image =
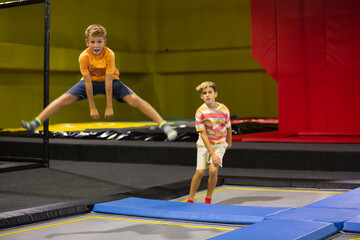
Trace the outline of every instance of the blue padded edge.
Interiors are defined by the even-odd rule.
[[[217,236],[209,239],[214,240],[237,240],[241,239],[252,240],[320,240],[330,236],[338,232],[338,229],[334,225],[330,223],[316,222],[307,221],[289,220],[266,220],[223,234]]]
[[[344,225],[342,230],[344,231],[355,232],[360,232],[360,215],[357,216],[349,220],[344,222]]]
[[[293,220],[312,221],[334,223],[339,230],[343,228],[343,223],[348,220],[360,214],[360,210],[352,209],[344,209],[322,208],[307,208],[303,207],[301,208],[293,209],[270,216],[268,216],[264,219],[281,220]]]
[[[210,204],[190,203],[170,201],[136,198],[133,197],[105,203],[95,204],[93,211],[97,212],[147,217],[185,220],[209,222],[231,223],[250,224],[262,221],[266,216],[276,214],[280,212],[288,210],[293,208],[267,207],[239,206],[226,205]]]
[[[319,208],[331,208],[352,209],[360,209],[360,188],[356,188],[356,189],[337,195],[332,196],[314,203],[310,204],[304,207]]]

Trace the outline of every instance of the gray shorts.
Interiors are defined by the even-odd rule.
[[[133,91],[119,80],[115,79],[112,84],[113,90],[113,98],[120,102],[124,102],[123,97],[130,94],[135,94]],[[79,97],[77,101],[85,99],[87,99],[85,84],[83,80],[81,80],[77,83],[70,89],[66,92],[68,93]],[[98,81],[94,81],[92,82],[93,88],[93,94],[94,96],[100,94],[106,95],[105,88],[105,81],[100,82]]]
[[[206,147],[201,138],[200,136],[196,144],[197,146],[197,165],[196,169],[199,170],[204,169],[208,169],[210,164],[212,161],[211,157]],[[211,145],[213,150],[218,156],[221,160],[221,167],[222,165],[222,160],[226,150],[228,146],[228,145],[225,141],[225,143],[213,145]]]

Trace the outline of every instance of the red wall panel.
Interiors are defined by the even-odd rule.
[[[251,0],[251,21],[252,29],[251,27],[252,41],[252,54],[262,67],[277,81],[277,50],[276,27],[276,10],[275,8],[276,4],[276,0],[269,0],[265,1],[261,0]]]
[[[251,4],[252,24],[252,40],[253,56],[278,83],[279,89],[279,130],[285,132],[303,132],[321,134],[358,134],[360,130],[360,99],[357,95],[360,89],[360,84],[358,71],[360,51],[360,33],[358,29],[360,25],[360,0],[269,0],[265,1],[257,0],[252,0]]]
[[[356,0],[326,0],[326,16],[327,76],[328,82],[327,86],[328,98],[328,110],[329,114],[328,119],[329,125],[329,129],[336,131],[344,131],[348,132],[360,130],[360,78],[359,74],[360,66],[360,1]]]
[[[280,130],[287,131],[297,131],[326,129],[326,87],[325,60],[325,33],[324,10],[323,0],[278,0],[276,9],[277,15],[278,71],[279,93],[279,106]]]

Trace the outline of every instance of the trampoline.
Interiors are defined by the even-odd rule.
[[[130,239],[134,240],[139,239],[236,239],[234,238],[225,238],[227,234],[251,225],[249,222],[248,224],[182,220],[175,219],[159,218],[97,212],[91,211],[90,213],[80,214],[74,216],[6,229],[0,230],[0,239],[80,239]],[[346,192],[352,192],[344,189],[308,189],[300,188],[239,186],[233,185],[221,185],[216,188],[213,197],[213,205],[208,205],[202,204],[206,191],[201,189],[196,196],[196,200],[194,204],[184,203],[187,197],[186,195],[166,201],[165,203],[171,203],[189,206],[189,205],[202,207],[213,206],[213,207],[222,206],[256,207],[275,208],[277,212],[292,209],[300,209],[312,203],[317,203],[335,196],[339,196]],[[337,232],[326,238],[320,239],[351,239],[360,237],[360,234],[347,232]],[[164,201],[162,200],[140,199],[142,201]],[[133,202],[131,197],[129,197],[122,200]],[[264,220],[258,219],[254,222],[264,222]],[[271,239],[264,236],[264,239]]]

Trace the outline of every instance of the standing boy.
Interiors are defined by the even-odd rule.
[[[207,193],[205,201],[206,204],[211,204],[211,198],[218,179],[218,173],[219,167],[222,167],[222,159],[226,150],[230,148],[232,144],[232,133],[230,119],[230,114],[228,108],[223,104],[216,102],[215,99],[218,95],[215,84],[211,82],[204,82],[195,89],[200,92],[200,96],[204,103],[197,109],[196,116],[196,129],[199,134],[199,138],[196,144],[197,146],[197,164],[196,171],[192,179],[188,201],[187,202],[193,203],[195,195],[207,168],[209,169],[209,176],[207,189]]]
[[[87,49],[82,52],[79,57],[80,70],[83,78],[69,90],[52,102],[33,120],[28,122],[22,121],[22,126],[29,131],[33,131],[51,116],[63,107],[71,104],[78,100],[88,99],[91,119],[99,119],[99,114],[95,104],[93,96],[98,94],[102,94],[106,95],[106,107],[104,116],[109,119],[113,114],[113,109],[112,100],[113,98],[120,102],[126,102],[131,106],[139,109],[144,114],[157,123],[167,136],[168,140],[173,141],[177,136],[177,132],[170,126],[166,122],[150,104],[138,96],[133,91],[120,81],[119,76],[119,72],[115,65],[115,55],[113,51],[106,46],[106,30],[102,25],[94,24],[88,27],[85,32]]]

